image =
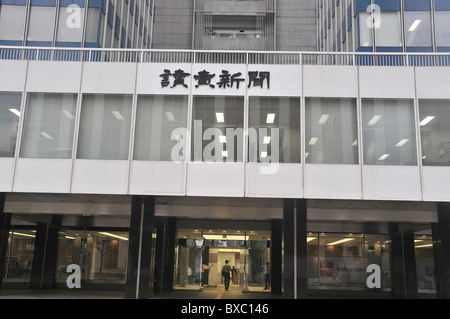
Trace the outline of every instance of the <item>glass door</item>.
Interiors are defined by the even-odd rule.
[[[180,239],[176,248],[175,259],[175,279],[174,288],[177,289],[198,290],[202,290],[202,269],[203,239]]]

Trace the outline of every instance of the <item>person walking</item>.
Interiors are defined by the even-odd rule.
[[[266,266],[264,270],[265,274],[265,286],[264,290],[267,290],[269,288],[270,284],[270,263],[268,262],[266,262]]]
[[[227,263],[229,263],[228,260],[225,260],[225,265],[223,265],[222,270],[222,274],[224,278],[225,291],[226,289],[228,292],[230,281],[230,276],[231,266]]]

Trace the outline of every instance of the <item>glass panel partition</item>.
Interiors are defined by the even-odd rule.
[[[4,269],[3,278],[7,280],[28,282],[30,278],[33,258],[35,238],[35,229],[17,229],[13,228],[9,233],[6,255],[6,261]]]
[[[281,97],[249,97],[249,140],[248,153],[249,162],[295,163],[300,163],[300,98]]]
[[[419,100],[420,125],[422,156],[422,161],[423,165],[434,166],[450,166],[450,123],[448,120],[450,117],[450,100]]]
[[[90,280],[119,281],[125,280],[126,274],[128,247],[128,232],[114,231],[96,231],[74,230],[64,230],[59,233],[58,244],[58,251],[56,279],[62,279],[66,280],[69,274],[66,270],[69,265],[74,264],[79,265],[81,269],[81,279]]]
[[[132,95],[110,95],[102,94],[90,95],[83,95],[79,133],[77,157],[81,159],[99,159],[128,160],[130,137],[132,105]]]
[[[198,162],[243,162],[244,114],[244,97],[214,96],[194,96],[193,105],[193,109],[192,142],[192,153],[191,160]]]
[[[21,93],[0,92],[0,157],[13,157],[15,153],[16,143],[17,138],[19,121],[21,114]]]
[[[162,96],[139,96],[137,110],[134,155],[134,160],[176,161],[185,159],[185,145],[187,136],[186,132],[187,124],[188,96]]]
[[[390,243],[387,236],[381,235],[351,234],[323,233],[309,233],[307,237],[307,257],[308,287],[340,287],[362,289],[366,289],[367,285],[366,281],[371,272],[367,272],[367,267],[374,264],[380,266],[381,276],[381,289],[390,289],[391,285],[390,264]]]
[[[434,256],[433,243],[432,236],[424,234],[415,234],[415,238],[414,242],[415,246],[416,265],[417,281],[418,291],[421,293],[436,293],[436,286],[435,267]]]
[[[77,94],[41,93],[29,93],[25,113],[23,133],[20,156],[26,158],[63,158],[67,159],[72,157],[73,140],[74,134],[77,99]]]
[[[362,99],[363,127],[363,143],[364,164],[369,165],[417,165],[414,109],[412,100],[368,99]]]
[[[306,150],[305,156],[307,163],[322,164],[358,164],[358,137],[357,122],[356,99],[315,98],[306,98],[305,114]]]

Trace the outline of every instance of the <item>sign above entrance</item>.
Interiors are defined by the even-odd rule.
[[[195,88],[199,88],[201,86],[206,86],[212,89],[219,88],[223,89],[236,87],[238,90],[240,87],[240,83],[246,81],[246,79],[241,72],[234,73],[227,70],[221,70],[222,73],[216,77],[216,74],[208,71],[204,69],[193,76],[196,82]],[[173,88],[178,86],[182,86],[188,89],[187,78],[192,75],[179,68],[173,72],[169,69],[165,69],[161,75],[160,73],[161,81],[161,87],[164,88],[168,87]],[[270,89],[270,72],[266,71],[249,71],[247,79],[247,87],[251,89],[251,86]],[[218,78],[218,81],[213,79]]]

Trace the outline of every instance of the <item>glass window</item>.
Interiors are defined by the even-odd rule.
[[[186,137],[188,100],[187,96],[164,96],[139,96],[136,121],[136,126],[134,156],[134,160],[173,161],[184,160]]]
[[[82,32],[84,25],[84,9],[74,5],[67,7],[59,7],[59,17],[57,39],[58,42],[82,42]]]
[[[450,47],[450,11],[436,11],[435,14],[435,23],[436,41],[436,45],[439,47]]]
[[[375,26],[376,35],[375,33],[377,47],[397,47],[402,46],[401,25],[401,13],[396,11],[390,12],[383,11],[378,14],[380,14],[380,24]]]
[[[405,26],[406,42],[406,46],[411,47],[423,46],[427,47],[431,47],[432,44],[431,39],[431,19],[429,11],[405,11]]]
[[[125,280],[126,272],[128,249],[128,232],[112,231],[105,231],[63,230],[59,232],[58,243],[57,268],[56,279],[62,279],[66,280],[70,273],[67,273],[67,267],[72,264],[80,265],[81,271],[81,279],[93,280],[121,281]]]
[[[367,265],[379,265],[381,274],[381,289],[390,289],[391,285],[390,266],[390,247],[388,238],[383,235],[348,234],[328,233],[309,233],[307,237],[307,266],[308,286],[347,287],[363,289],[367,288],[367,278],[371,273],[367,271]]]
[[[368,12],[360,12],[359,15],[359,42],[360,46],[365,47],[372,47],[373,45],[372,28],[372,24],[369,22],[371,18],[371,14]]]
[[[417,165],[416,154],[415,127],[413,101],[411,100],[368,99],[363,101],[362,105],[363,117],[363,137],[364,163],[367,165]]]
[[[416,266],[418,293],[436,293],[435,267],[433,245],[433,241],[432,236],[428,235],[420,234],[415,234],[414,244],[415,246],[415,256]]]
[[[422,154],[422,161],[424,165],[437,166],[450,166],[450,123],[448,119],[450,118],[450,100],[419,100],[420,125]]]
[[[244,99],[240,97],[212,96],[195,96],[193,104],[192,149],[192,160],[196,161],[213,162],[243,162],[243,140],[244,106]]]
[[[23,41],[25,26],[25,21],[26,17],[27,7],[22,5],[8,5],[2,4],[0,7],[0,40]]]
[[[85,42],[96,43],[100,42],[99,41],[99,30],[101,30],[100,25],[99,27],[100,19],[100,9],[98,8],[88,8],[87,19],[86,31],[85,38]]]
[[[18,131],[19,119],[21,115],[21,93],[11,93],[1,92],[0,95],[0,157],[13,157],[15,153],[16,141]]]
[[[287,97],[274,98],[268,97],[250,97],[249,102],[249,155],[249,162],[295,163],[300,163],[300,99]]]
[[[7,252],[3,278],[24,281],[29,281],[30,277],[33,258],[35,239],[35,231],[30,229],[13,229],[9,233]]]
[[[27,158],[71,158],[72,154],[77,98],[77,94],[38,93],[29,93],[27,100],[20,156]]]
[[[132,96],[124,95],[107,95],[97,94],[95,95],[83,95],[79,133],[77,157],[83,159],[99,159],[128,160],[130,137],[132,102]]]
[[[305,108],[305,129],[306,143],[305,147],[306,151],[305,156],[307,163],[324,164],[358,164],[358,144],[356,100],[349,98],[340,99],[334,98],[307,98]]]
[[[34,4],[31,9],[29,24],[29,28],[27,41],[45,41],[52,42],[53,38],[55,19],[55,7],[34,6]]]

